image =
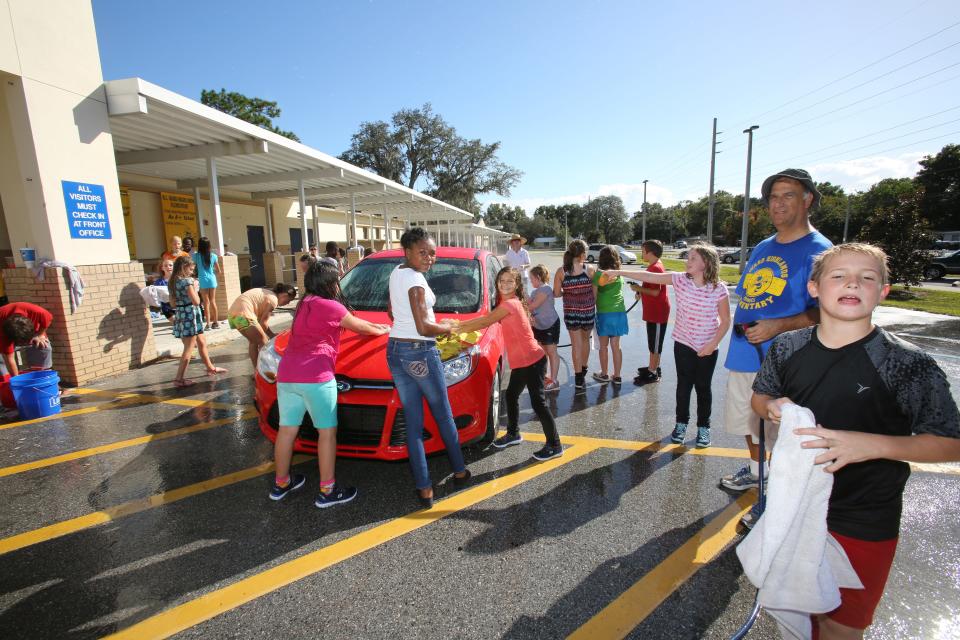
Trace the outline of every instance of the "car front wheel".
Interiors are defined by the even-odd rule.
[[[501,399],[501,371],[499,365],[493,378],[488,406],[488,413],[485,434],[477,441],[476,445],[481,449],[487,447],[496,437],[499,425],[499,418]]]
[[[734,258],[729,256],[725,256],[722,261],[726,264],[733,264],[734,262]]]
[[[941,267],[936,265],[931,265],[926,267],[925,268],[923,274],[925,279],[930,280],[934,280],[942,278],[945,274],[945,270]]]

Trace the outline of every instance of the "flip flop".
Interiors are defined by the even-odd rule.
[[[184,379],[180,380],[174,380],[173,382],[175,387],[180,388],[184,388],[192,386],[196,384],[195,380],[189,379]]]
[[[206,371],[208,376],[212,376],[228,372],[228,370],[224,368],[220,367],[215,367],[214,369]]]

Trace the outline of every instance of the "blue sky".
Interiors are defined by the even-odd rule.
[[[197,100],[202,88],[226,89],[277,101],[284,111],[276,124],[297,133],[304,143],[335,156],[343,151],[361,121],[387,119],[396,110],[428,103],[464,136],[502,142],[500,158],[525,173],[507,201],[523,205],[530,215],[540,203],[585,202],[589,196],[619,194],[631,212],[642,203],[642,180],[648,180],[648,200],[666,204],[707,194],[712,117],[718,117],[722,152],[717,157],[717,188],[742,194],[745,175],[747,126],[755,124],[753,194],[766,175],[791,165],[809,168],[816,178],[860,191],[881,178],[914,175],[918,159],[960,139],[960,4],[953,0],[778,3],[770,2],[487,1],[291,1],[274,3],[220,0],[147,2],[93,0],[104,78],[140,77]],[[497,196],[483,196],[484,203],[504,200]]]

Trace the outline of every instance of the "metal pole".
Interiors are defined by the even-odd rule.
[[[356,200],[355,193],[351,192],[351,204],[350,215],[351,227],[353,238],[353,248],[359,247],[359,239],[357,231]]]
[[[301,178],[298,182],[298,193],[300,216],[302,239],[300,252],[306,252],[309,248],[309,238],[306,214],[306,203],[304,182]]]
[[[844,227],[843,232],[842,242],[846,243],[848,239],[848,232],[850,213],[851,207],[849,194],[846,197],[846,210]]]
[[[569,232],[567,218],[567,211],[565,207],[564,212],[564,230],[565,234],[564,239],[564,248],[566,249],[569,245]]]
[[[642,243],[646,241],[646,219],[647,197],[647,184],[648,180],[643,180],[644,192],[643,202],[642,209]]]
[[[386,204],[383,204],[382,207],[385,228],[386,242],[386,249],[393,249],[392,240],[392,231],[390,221],[390,217],[388,213],[388,208]]]
[[[222,221],[221,214],[220,201],[216,162],[216,158],[210,156],[207,160],[207,171],[208,189],[211,206],[211,216],[213,224],[212,234],[212,247],[218,255],[223,255],[224,252],[223,245]]]
[[[713,117],[713,127],[710,166],[710,173],[707,222],[707,242],[713,245],[713,226],[715,199],[714,189],[716,148],[717,142],[717,118]]]
[[[750,200],[750,189],[752,150],[753,131],[759,128],[759,125],[754,125],[742,132],[748,134],[748,145],[745,192],[743,206],[743,215],[741,241],[740,262],[739,270],[742,274],[745,268],[748,241],[748,231]]]

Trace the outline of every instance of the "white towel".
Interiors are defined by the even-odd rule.
[[[71,313],[75,312],[82,302],[84,291],[84,283],[78,271],[74,265],[61,261],[56,261],[47,259],[43,259],[33,269],[33,273],[36,280],[41,282],[45,280],[44,268],[63,268],[70,291]]]
[[[736,550],[748,578],[759,590],[758,601],[778,622],[784,638],[809,639],[813,631],[809,615],[832,611],[841,604],[839,588],[864,588],[842,548],[827,531],[826,514],[834,477],[812,462],[823,449],[801,449],[801,441],[817,438],[793,434],[793,429],[816,426],[815,418],[808,409],[791,404],[783,407],[781,424],[773,455],[777,462],[776,472],[770,474],[765,512]]]

